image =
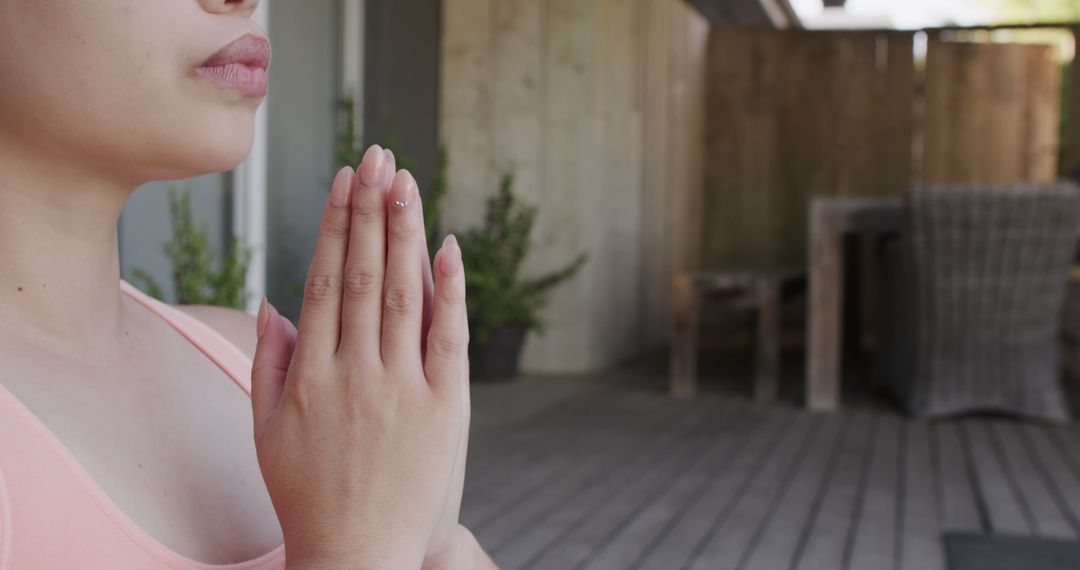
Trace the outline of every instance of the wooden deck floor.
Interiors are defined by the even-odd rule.
[[[462,520],[505,569],[706,569],[795,570],[892,569],[945,570],[940,533],[951,530],[1080,539],[1080,433],[1076,426],[1056,427],[983,417],[929,423],[909,421],[882,405],[857,401],[835,415],[810,414],[791,404],[758,405],[741,396],[711,391],[692,401],[671,399],[662,393],[662,378],[626,374],[602,378],[528,379],[507,385],[473,385],[474,419]]]

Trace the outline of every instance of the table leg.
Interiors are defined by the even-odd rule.
[[[780,350],[781,316],[780,303],[780,285],[778,279],[764,277],[759,279],[756,293],[758,298],[758,320],[754,393],[756,401],[763,402],[775,401],[778,394],[778,385]]]
[[[687,275],[680,275],[675,278],[673,290],[673,329],[671,337],[669,381],[671,394],[678,397],[693,397],[696,393],[696,388],[699,305],[698,293],[692,279]]]
[[[811,205],[809,257],[810,283],[810,300],[807,339],[806,402],[809,409],[816,411],[835,411],[839,405],[841,370],[842,310],[841,301],[843,294],[843,232],[836,221],[820,203]]]

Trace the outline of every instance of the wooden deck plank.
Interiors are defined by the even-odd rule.
[[[991,531],[998,534],[1028,535],[1033,533],[1025,508],[1021,503],[1010,476],[993,446],[986,422],[981,420],[964,420],[961,425],[961,432],[965,437],[972,464],[972,472],[976,482],[976,489],[988,514]]]
[[[838,456],[839,445],[846,429],[846,418],[831,415],[822,419],[818,430],[781,501],[755,541],[755,547],[749,552],[740,568],[747,570],[773,570],[793,567],[803,532],[814,515],[814,510],[819,506],[827,484],[827,477],[833,467]]]
[[[545,505],[546,510],[529,514],[529,518],[515,521],[513,540],[510,544],[485,543],[507,567],[521,568],[543,554],[543,550],[551,544],[560,540],[572,528],[609,498],[614,489],[635,475],[637,466],[652,460],[682,434],[688,433],[686,428],[669,436],[662,435],[673,426],[691,425],[700,418],[685,413],[688,408],[701,408],[699,404],[678,406],[676,417],[669,422],[671,426],[637,438],[626,450],[632,456],[608,465],[607,473],[598,474],[568,489],[562,497]],[[667,400],[672,404],[679,401]]]
[[[961,441],[959,425],[955,422],[942,422],[931,427],[934,437],[931,441],[937,443],[932,448],[932,454],[937,464],[938,490],[937,494],[941,508],[941,528],[946,531],[967,532],[983,532],[986,526],[984,522],[985,516],[980,510],[975,498],[975,492],[966,457],[966,445]]]
[[[528,421],[563,403],[579,401],[588,394],[610,394],[611,391],[595,383],[586,383],[563,379],[525,378],[517,381],[503,383],[495,382],[474,384],[471,393],[472,405],[484,412],[473,417],[471,424],[478,438],[496,437],[505,432],[497,428],[505,429]]]
[[[1032,425],[1024,425],[1020,432],[1023,444],[1033,455],[1038,465],[1049,480],[1055,500],[1063,509],[1066,518],[1075,533],[1080,533],[1080,479],[1067,463],[1053,441],[1052,432],[1058,432],[1060,428]]]
[[[902,452],[900,419],[892,414],[879,419],[875,435],[867,482],[863,488],[859,511],[856,515],[850,561],[848,567],[852,570],[888,570],[894,568],[898,558],[896,526],[898,503],[897,485],[899,464]]]
[[[539,432],[547,434],[558,430],[560,436],[569,439],[575,434],[569,429],[563,429],[569,421],[580,417],[589,410],[604,409],[611,400],[621,401],[630,397],[642,398],[647,395],[638,391],[626,390],[613,391],[600,385],[581,387],[559,398],[543,397],[536,394],[539,382],[529,382],[521,388],[498,386],[473,386],[473,408],[483,413],[474,413],[470,432],[469,465],[477,467],[477,472],[486,477],[494,475],[500,471],[485,468],[489,463],[504,469],[510,468],[513,461],[533,461],[536,456],[565,444],[559,440],[548,440],[551,445],[535,448],[518,444],[519,440],[526,439]],[[562,393],[567,392],[565,388],[555,387],[555,391]],[[531,402],[525,406],[520,400]]]
[[[550,396],[533,386],[499,386],[496,393],[474,385],[475,453],[467,476],[463,521],[505,568],[659,570],[686,568],[833,570],[850,568],[944,570],[940,535],[944,529],[1076,537],[1080,522],[1080,449],[1075,449],[1077,429],[975,419],[934,422],[903,421],[894,411],[874,405],[843,410],[834,416],[817,416],[781,405],[762,405],[743,399],[706,394],[692,401],[670,398],[640,378],[628,375],[623,382],[593,382]]]
[[[625,398],[618,398],[596,405],[594,413],[567,416],[557,423],[531,433],[527,439],[516,438],[509,441],[511,448],[502,454],[507,458],[505,467],[488,469],[489,473],[499,471],[499,476],[470,483],[470,502],[466,511],[463,504],[462,520],[475,529],[480,530],[511,508],[515,499],[525,497],[558,475],[560,471],[584,456],[598,456],[600,461],[608,460],[601,452],[615,450],[611,443],[621,436],[625,437],[627,430],[619,428],[629,422],[642,421],[651,426],[651,421],[669,419],[666,415],[658,418],[664,400],[650,394],[635,393]],[[531,450],[531,456],[520,455],[512,460],[512,450]],[[519,465],[525,461],[532,467],[524,469]]]
[[[535,562],[549,546],[564,539],[565,535],[593,511],[610,498],[613,491],[634,475],[634,464],[628,465],[624,463],[609,465],[609,471],[606,477],[602,476],[589,480],[562,499],[550,506],[548,512],[535,514],[533,518],[519,522],[512,543],[500,545],[491,551],[509,568],[523,568]],[[649,460],[657,448],[666,445],[664,441],[648,440],[637,442],[644,445],[638,449],[637,455]]]
[[[470,443],[465,490],[466,499],[462,506],[462,521],[470,525],[480,524],[498,510],[498,506],[517,495],[521,488],[521,477],[534,477],[534,470],[524,466],[547,466],[560,461],[580,448],[587,448],[607,431],[594,428],[609,422],[622,411],[655,402],[644,394],[629,392],[609,396],[609,401],[587,397],[560,406],[515,429],[504,430],[504,437]],[[573,426],[589,426],[584,435]]]
[[[711,444],[702,447],[697,455],[685,469],[676,473],[656,495],[648,500],[640,511],[597,546],[582,567],[588,570],[614,569],[625,570],[641,559],[653,539],[687,507],[689,502],[712,477],[728,463],[732,454],[745,444],[755,428],[760,427],[763,413],[760,409],[755,412],[743,408],[742,415],[728,426],[716,423],[716,436]]]
[[[830,568],[841,569],[845,563],[847,547],[858,502],[858,497],[866,472],[877,415],[862,411],[851,413],[850,424],[844,438],[838,459],[820,508],[813,520],[808,522],[805,541],[794,566],[795,570],[816,570]]]
[[[935,486],[934,467],[931,455],[930,429],[925,421],[911,421],[906,424],[905,449],[902,489],[903,499],[899,557],[899,570],[945,570],[945,561],[941,537],[939,512]]]
[[[818,426],[819,416],[802,413],[796,415],[794,427],[777,446],[735,505],[701,548],[697,549],[688,567],[697,570],[721,568],[733,568],[742,558],[744,553],[751,547],[758,528],[767,518],[793,474],[794,468],[801,459]]]
[[[607,492],[599,505],[575,524],[565,527],[561,536],[557,541],[549,543],[540,556],[524,564],[521,568],[554,568],[564,569],[577,568],[586,561],[596,547],[643,507],[651,497],[655,496],[675,474],[683,470],[700,450],[703,441],[710,441],[716,437],[715,428],[717,424],[714,413],[711,422],[694,422],[693,426],[700,430],[695,434],[691,431],[657,446],[654,454],[647,463],[625,470],[629,476],[621,481],[599,487]]]
[[[719,524],[741,494],[741,490],[747,486],[785,433],[791,429],[793,414],[776,414],[763,417],[759,425],[751,428],[745,439],[746,444],[733,454],[723,470],[715,475],[678,517],[669,528],[661,531],[638,562],[628,566],[628,570],[636,568],[662,570],[682,567],[697,546],[703,543],[711,533],[713,527]]]
[[[1078,479],[1080,479],[1080,434],[1077,433],[1080,428],[1080,422],[1075,422],[1069,426],[1048,431],[1048,435],[1054,443],[1059,455],[1064,463],[1069,466]]]
[[[637,430],[624,429],[608,433],[604,440],[586,453],[569,458],[558,467],[543,486],[526,490],[521,496],[524,501],[504,507],[500,513],[487,524],[477,526],[475,530],[484,534],[492,551],[501,555],[501,546],[513,540],[517,541],[527,525],[535,525],[560,505],[565,504],[591,485],[598,485],[606,480],[613,464],[629,471],[653,456],[652,450],[662,448],[662,442],[673,440],[713,413],[722,414],[730,410],[731,406],[716,408],[697,407],[696,412],[688,414],[685,406],[675,401],[656,398],[665,404],[642,418]],[[649,451],[642,456],[639,445],[647,442]]]
[[[1059,504],[1055,499],[1049,483],[1044,477],[1025,445],[1020,439],[1018,421],[995,421],[988,424],[1003,456],[1003,462],[1007,465],[1018,490],[1029,513],[1035,533],[1045,537],[1072,540],[1077,536]]]

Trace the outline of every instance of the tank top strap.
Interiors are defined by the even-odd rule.
[[[120,279],[120,288],[135,300],[156,314],[176,330],[204,354],[249,395],[251,391],[250,377],[252,361],[242,350],[214,329],[188,314],[143,292],[125,280]]]

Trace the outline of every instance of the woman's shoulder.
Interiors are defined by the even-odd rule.
[[[172,305],[177,309],[202,322],[223,336],[235,345],[251,359],[254,355],[257,342],[256,327],[256,317],[242,311],[230,308],[206,305]]]

